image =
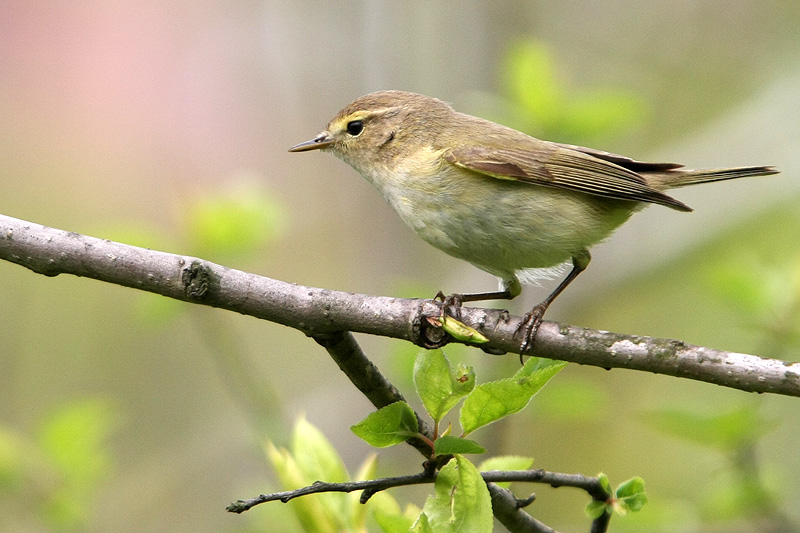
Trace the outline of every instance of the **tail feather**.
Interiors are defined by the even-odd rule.
[[[661,173],[659,177],[663,177],[663,183],[669,188],[675,188],[705,183],[748,177],[773,175],[780,172],[771,166],[752,166],[750,167],[742,167],[721,169],[701,170],[678,170]]]

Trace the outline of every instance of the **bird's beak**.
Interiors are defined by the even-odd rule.
[[[330,133],[324,130],[311,140],[297,144],[289,149],[289,152],[300,152],[324,148],[329,146],[334,143],[334,139]]]

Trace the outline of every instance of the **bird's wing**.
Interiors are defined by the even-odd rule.
[[[520,150],[479,146],[467,146],[449,150],[444,153],[445,160],[456,166],[496,178],[517,181],[582,192],[587,194],[623,200],[655,203],[683,211],[692,211],[685,204],[648,185],[642,176],[631,170],[604,158],[600,158],[588,153],[552,143],[548,143],[538,149]]]
[[[683,164],[671,163],[660,163],[639,161],[628,157],[612,153],[574,145],[561,143],[551,143],[559,147],[581,152],[588,155],[610,162],[635,172],[660,171],[677,169],[683,167]]]

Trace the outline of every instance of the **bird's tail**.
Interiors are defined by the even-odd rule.
[[[780,172],[771,166],[753,166],[749,167],[744,167],[704,170],[675,170],[664,172],[659,174],[660,180],[666,188],[675,188],[705,183],[748,177],[772,175]]]

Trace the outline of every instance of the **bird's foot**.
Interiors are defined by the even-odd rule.
[[[516,330],[515,335],[522,335],[522,341],[520,347],[520,362],[523,363],[523,356],[527,355],[532,349],[538,329],[541,324],[544,313],[548,307],[543,303],[536,306],[530,312],[525,314],[522,321]]]
[[[444,295],[440,290],[432,300],[442,302],[442,315],[448,314],[447,315],[457,320],[461,320],[461,310],[463,303],[463,295],[456,293],[448,295]]]

